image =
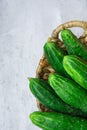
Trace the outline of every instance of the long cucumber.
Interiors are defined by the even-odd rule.
[[[39,127],[45,130],[87,130],[87,120],[82,118],[74,117],[73,117],[69,115],[59,113],[51,112],[34,112],[30,114],[30,118],[33,123]]]
[[[49,63],[56,72],[62,75],[65,75],[66,77],[67,74],[63,67],[63,58],[66,54],[66,52],[61,49],[56,43],[51,42],[47,42],[44,46],[44,52],[47,59]]]
[[[69,54],[71,54],[79,56],[86,60],[87,60],[87,46],[82,43],[69,29],[64,29],[66,30],[61,31],[61,35],[63,42],[65,45]]]
[[[74,107],[82,110],[82,111],[87,113],[87,91],[81,87],[75,82],[74,81],[64,77],[57,74],[51,74],[49,77],[49,82],[51,86],[61,99],[68,104]]]
[[[65,56],[63,60],[63,65],[66,71],[72,78],[74,80],[80,85],[84,88],[87,89],[87,62],[85,62],[80,58],[76,56],[72,55],[67,55],[69,56]]]

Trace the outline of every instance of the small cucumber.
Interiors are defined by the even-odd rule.
[[[72,78],[74,80],[80,85],[84,88],[87,89],[87,62],[85,62],[80,58],[76,56],[72,55],[68,55],[70,56],[65,56],[63,60],[63,65],[66,71]]]
[[[57,95],[54,91],[49,85],[47,82],[41,79],[35,78],[31,78],[30,81],[30,89],[31,91],[38,100],[47,107],[53,110],[60,112],[69,114],[77,116],[84,117],[86,118],[87,116],[87,114],[78,109],[76,109],[70,106],[61,100],[59,96],[57,96]]]
[[[71,54],[79,56],[86,60],[87,60],[87,47],[82,43],[81,42],[69,29],[64,29],[66,30],[61,31],[61,36],[64,43],[66,47],[69,54]]]
[[[87,91],[81,87],[75,82],[74,81],[59,75],[55,74],[51,74],[49,77],[49,79],[48,79],[51,86],[61,99],[68,104],[83,111],[84,112],[86,112],[87,114]]]
[[[87,130],[87,120],[82,118],[77,117],[73,117],[69,115],[59,113],[53,112],[34,112],[30,114],[30,118],[33,123],[39,127],[45,130]]]
[[[66,52],[61,49],[58,45],[52,42],[47,42],[44,46],[44,51],[47,59],[49,63],[55,71],[62,75],[67,75],[67,74],[63,67],[63,58],[66,54]]]

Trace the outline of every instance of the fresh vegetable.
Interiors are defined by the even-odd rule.
[[[66,71],[72,78],[74,80],[80,85],[84,88],[87,89],[87,62],[85,62],[80,58],[76,56],[72,55],[68,55],[70,56],[65,56],[63,61],[63,65]]]
[[[87,130],[87,78],[86,80],[87,74],[87,61],[86,63],[87,57],[87,47],[68,29],[63,29],[65,30],[61,31],[61,36],[64,43],[66,47],[66,51],[60,48],[58,44],[53,42],[49,42],[45,43],[44,48],[44,52],[49,64],[55,71],[55,73],[50,74],[48,78],[48,81],[44,81],[43,79],[35,78],[29,78],[30,82],[29,86],[31,91],[33,94],[39,101],[43,105],[53,111],[49,112],[34,112],[30,114],[30,118],[33,123],[44,130]]]
[[[87,117],[87,114],[78,109],[76,109],[70,106],[61,100],[60,98],[49,85],[47,82],[41,79],[35,78],[31,78],[30,81],[30,89],[31,91],[38,100],[47,107],[53,110],[60,112],[69,114],[82,117]]]
[[[30,118],[33,123],[39,127],[45,130],[87,130],[87,120],[82,118],[74,117],[73,117],[69,115],[59,113],[53,112],[34,112],[30,114]]]
[[[76,108],[78,108],[82,110],[82,111],[87,113],[87,91],[81,87],[75,82],[74,81],[64,77],[57,74],[51,74],[49,77],[49,82],[51,86],[61,99],[68,104]]]
[[[55,71],[62,75],[67,75],[67,74],[64,69],[63,66],[63,58],[66,54],[66,52],[61,49],[58,45],[52,42],[47,42],[44,46],[44,51],[47,59],[49,63]]]
[[[86,60],[87,60],[87,47],[82,43],[81,42],[69,29],[64,29],[66,30],[61,31],[61,35],[63,42],[65,45],[69,54],[71,54],[79,56]]]

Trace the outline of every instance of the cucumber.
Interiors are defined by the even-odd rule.
[[[82,118],[77,117],[73,117],[69,115],[59,113],[53,112],[34,112],[30,114],[30,118],[33,123],[39,127],[45,130],[87,130],[87,120]]]
[[[66,30],[61,31],[61,36],[64,43],[66,47],[69,54],[77,55],[77,56],[81,57],[86,60],[87,60],[87,47],[82,43],[81,42],[69,29],[64,29]]]
[[[74,81],[64,77],[57,74],[52,74],[48,77],[50,78],[48,79],[51,86],[60,98],[66,103],[72,106],[81,110],[82,110],[82,111],[87,113],[87,91],[81,87],[75,82]]]
[[[49,85],[47,82],[41,79],[35,78],[31,78],[30,81],[30,89],[31,91],[38,100],[47,107],[53,110],[60,112],[69,114],[82,117],[87,118],[87,114],[78,109],[76,109],[67,104],[60,99],[60,98]]]
[[[67,74],[64,69],[63,66],[63,58],[66,54],[66,52],[61,49],[58,45],[52,42],[47,42],[44,46],[44,52],[47,59],[49,63],[56,72],[62,75],[65,75],[66,77]]]
[[[63,60],[63,65],[66,71],[72,78],[74,80],[80,85],[84,88],[87,89],[87,62],[85,62],[80,58],[76,56],[72,55],[68,55],[70,56],[65,56]]]

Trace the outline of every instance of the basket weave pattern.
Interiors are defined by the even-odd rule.
[[[87,22],[81,21],[72,21],[62,24],[55,29],[54,29],[50,38],[49,37],[47,41],[55,42],[56,43],[62,48],[65,50],[66,50],[65,46],[64,45],[60,39],[59,40],[59,35],[60,31],[62,31],[64,29],[74,27],[79,27],[83,28],[84,32],[83,33],[81,37],[80,35],[79,39],[81,40],[81,42],[87,45]],[[36,72],[36,77],[39,78],[44,79],[42,80],[47,80],[50,73],[54,73],[55,72],[49,64],[44,54],[43,54],[42,58],[41,58],[38,66]],[[37,100],[37,105],[40,111],[53,111],[47,108]]]

